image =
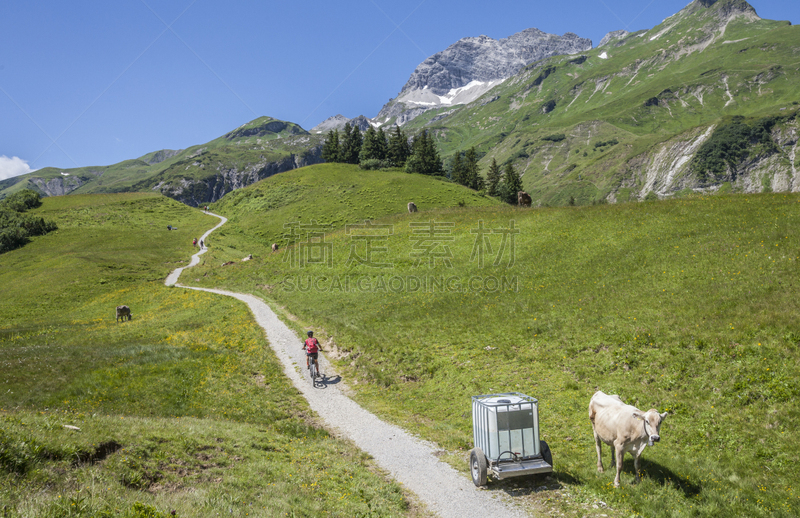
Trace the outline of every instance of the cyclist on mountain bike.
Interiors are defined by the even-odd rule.
[[[304,343],[303,349],[306,350],[307,362],[307,369],[309,366],[310,359],[314,359],[313,360],[316,366],[317,372],[319,372],[318,356],[320,345],[317,339],[313,337],[313,331],[308,331],[307,333],[308,337]]]

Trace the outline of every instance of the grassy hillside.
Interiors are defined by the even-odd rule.
[[[490,484],[490,488],[574,517],[597,511],[623,516],[796,516],[800,511],[797,462],[800,328],[797,323],[800,268],[800,196],[781,194],[700,197],[648,203],[528,210],[499,206],[428,210],[416,215],[400,214],[377,220],[392,230],[375,239],[371,266],[351,261],[353,254],[365,256],[365,242],[340,229],[324,235],[330,245],[331,263],[294,260],[317,250],[309,243],[233,266],[219,267],[224,256],[214,249],[194,280],[198,283],[252,292],[280,306],[297,318],[294,325],[317,329],[363,405],[437,443],[450,453],[444,456],[466,473],[466,453],[472,445],[469,397],[481,393],[519,391],[539,398],[543,435],[553,451],[559,490],[533,491],[543,483],[533,478]],[[613,489],[613,470],[598,475],[587,406],[596,389],[621,396],[628,404],[670,412],[662,428],[662,442],[643,452],[643,482],[632,487],[632,458],[626,458],[622,489]],[[239,225],[242,219],[279,227],[283,219],[270,210],[255,214],[229,205],[230,226],[216,244],[223,250],[256,247]],[[438,222],[439,242],[425,238],[431,221]],[[425,251],[442,253],[430,263]],[[610,507],[592,511],[599,500]]]
[[[193,205],[217,199],[227,192],[265,176],[296,167],[295,161],[301,163],[317,161],[313,149],[321,143],[320,137],[311,135],[298,125],[267,117],[260,117],[210,142],[180,150],[163,150],[149,153],[139,158],[107,166],[95,166],[67,169],[47,167],[20,177],[0,182],[0,199],[22,188],[30,188],[46,195],[128,192],[133,191],[151,192],[155,189],[159,192]]]
[[[405,516],[410,511],[402,490],[382,475],[365,455],[318,427],[306,403],[282,373],[282,368],[245,306],[231,299],[163,286],[163,278],[192,254],[191,239],[219,221],[165,197],[144,194],[62,196],[45,199],[42,207],[31,212],[57,222],[59,229],[17,250],[0,255],[0,483],[0,495],[4,516],[108,516],[147,517],[216,515],[248,516],[309,515],[352,516]],[[128,304],[134,315],[130,322],[115,322],[114,306]]]
[[[353,165],[341,164],[318,164],[273,176],[247,188],[232,192],[211,206],[211,210],[229,217],[236,224],[222,229],[211,236],[212,243],[235,246],[222,254],[228,260],[240,259],[242,253],[262,254],[269,252],[272,242],[284,247],[292,231],[283,226],[291,221],[308,226],[313,220],[320,228],[337,229],[347,225],[394,214],[407,212],[407,203],[413,201],[423,214],[433,208],[460,206],[496,206],[499,202],[456,184],[433,177],[408,174],[400,170],[382,171],[364,171]],[[239,240],[223,240],[219,238],[234,234]]]
[[[707,8],[697,1],[650,31],[642,31],[579,55],[554,57],[532,64],[470,105],[429,112],[409,123],[409,131],[426,126],[432,129],[444,156],[474,146],[484,155],[482,162],[484,172],[493,158],[499,163],[510,161],[524,174],[523,183],[537,204],[564,204],[572,195],[582,204],[600,200],[627,201],[632,193],[637,200],[653,189],[662,196],[681,194],[685,188],[703,186],[689,163],[697,149],[691,147],[708,128],[718,128],[737,114],[751,123],[768,116],[777,119],[771,136],[777,145],[764,150],[755,140],[744,144],[751,149],[747,159],[735,161],[727,175],[713,183],[714,188],[728,181],[735,190],[762,192],[761,176],[767,176],[766,186],[774,190],[792,190],[791,179],[796,173],[796,114],[800,93],[796,52],[800,45],[800,29],[786,22],[757,19],[750,5],[740,0],[720,0]],[[788,187],[775,178],[779,170],[789,176]],[[446,111],[454,112],[439,121],[429,122]],[[751,183],[742,180],[750,175],[757,176]]]

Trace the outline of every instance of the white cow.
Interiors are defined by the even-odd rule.
[[[657,410],[651,409],[644,413],[633,406],[625,404],[618,395],[608,395],[599,390],[592,396],[589,406],[589,417],[592,423],[598,459],[597,464],[599,473],[604,471],[601,455],[602,442],[613,447],[612,456],[616,466],[616,476],[614,482],[614,487],[619,487],[624,454],[629,452],[634,458],[635,472],[635,482],[639,482],[639,457],[647,445],[651,446],[656,442],[660,441],[660,426],[668,413],[659,414]]]

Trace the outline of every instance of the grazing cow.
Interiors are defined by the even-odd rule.
[[[277,243],[273,243],[272,246],[272,252],[277,252],[279,248],[279,247]]]
[[[408,205],[408,209],[409,213],[413,213],[418,212],[417,206],[412,202],[409,202]]]
[[[127,305],[116,306],[116,319],[117,323],[121,317],[124,322],[127,317],[127,320],[131,320],[132,316],[130,309]]]
[[[249,254],[248,256],[242,259],[242,262],[244,262],[252,260],[253,257],[252,254]]]
[[[527,192],[523,191],[519,191],[518,194],[518,205],[522,207],[530,207],[532,203],[532,200],[530,196]]]
[[[624,454],[629,452],[634,457],[635,475],[635,482],[639,482],[639,457],[647,445],[651,446],[656,442],[660,441],[660,426],[668,413],[659,414],[657,410],[652,409],[644,413],[633,406],[625,404],[618,395],[608,395],[599,390],[592,396],[589,406],[589,417],[592,423],[598,459],[597,464],[599,473],[604,471],[601,456],[602,442],[612,447],[612,457],[616,466],[616,476],[614,480],[614,486],[619,487]]]

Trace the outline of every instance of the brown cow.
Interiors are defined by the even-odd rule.
[[[619,487],[624,454],[629,452],[634,457],[635,477],[635,482],[639,482],[639,457],[647,445],[653,446],[654,443],[660,441],[660,426],[668,413],[659,414],[657,410],[651,409],[644,413],[635,407],[624,403],[618,395],[608,395],[599,390],[592,396],[589,406],[589,417],[592,423],[598,459],[597,464],[599,473],[604,471],[601,456],[602,442],[613,447],[612,456],[616,466],[616,476],[614,480],[614,486]]]
[[[116,319],[117,323],[121,317],[124,322],[127,317],[127,320],[131,321],[132,315],[130,309],[127,305],[116,306]]]
[[[278,251],[279,247],[277,243],[273,243],[271,247],[272,248],[272,252],[276,252]]]
[[[531,207],[532,201],[531,197],[527,192],[523,191],[518,191],[518,205],[522,207]]]

